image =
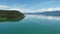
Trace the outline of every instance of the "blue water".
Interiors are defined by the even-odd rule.
[[[53,18],[51,17],[48,18],[47,16],[46,19],[43,15],[44,18],[41,18],[40,15],[25,15],[25,18],[23,20],[16,22],[0,22],[0,34],[60,34],[60,20],[56,20],[56,18],[54,19],[53,20],[54,16]],[[58,17],[58,19],[59,19],[59,18]]]

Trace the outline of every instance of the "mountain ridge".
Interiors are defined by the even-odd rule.
[[[32,14],[41,15],[52,16],[60,16],[60,11],[45,11],[47,12],[43,12],[31,13],[24,13],[27,14]]]

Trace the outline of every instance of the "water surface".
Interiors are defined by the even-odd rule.
[[[60,17],[47,16],[35,15],[25,15],[25,18],[23,20],[16,22],[0,22],[0,34],[60,34]]]

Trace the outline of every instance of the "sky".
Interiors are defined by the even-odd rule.
[[[51,11],[60,10],[60,0],[0,0],[0,9],[7,10],[18,10],[23,13],[29,13],[40,12]]]

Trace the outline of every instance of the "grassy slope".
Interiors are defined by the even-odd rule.
[[[21,13],[21,12],[13,10],[0,10],[0,22],[3,21],[16,21],[21,20],[25,17],[24,14]]]

